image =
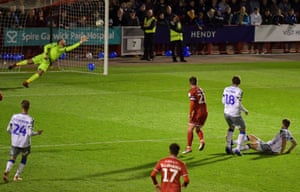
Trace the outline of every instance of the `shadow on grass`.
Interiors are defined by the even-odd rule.
[[[273,154],[269,154],[258,152],[250,152],[252,153],[248,152],[250,153],[243,153],[243,154],[248,156],[249,155],[254,155],[256,156],[251,159],[253,160],[257,160],[269,158],[274,158],[282,155]],[[283,155],[285,155],[284,153]]]
[[[20,86],[16,87],[12,87],[0,88],[1,91],[11,90],[24,89],[24,87],[23,86]]]
[[[206,158],[194,160],[190,161],[191,160],[184,160],[186,163],[188,167],[193,167],[202,166],[210,164],[212,164],[225,161],[230,159],[233,158],[233,155],[229,155],[222,153],[217,153],[215,154],[211,154]]]

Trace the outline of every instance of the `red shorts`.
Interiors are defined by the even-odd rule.
[[[204,125],[208,115],[208,113],[206,109],[206,108],[204,109],[200,109],[195,112],[192,117],[190,117],[189,123],[193,124],[197,126],[202,126]]]

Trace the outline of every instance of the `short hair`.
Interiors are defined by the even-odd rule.
[[[22,108],[27,111],[28,111],[30,106],[30,102],[27,100],[23,100],[21,103]]]
[[[193,76],[189,78],[189,81],[191,85],[197,85],[197,78]]]
[[[232,84],[239,85],[241,81],[239,76],[233,76],[232,80]]]
[[[290,125],[290,120],[288,119],[284,119],[283,118],[282,123],[287,129]]]
[[[180,146],[176,143],[172,143],[169,147],[170,153],[173,155],[177,156],[179,152],[180,148]]]

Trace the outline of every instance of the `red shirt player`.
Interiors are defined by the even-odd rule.
[[[179,192],[181,191],[181,187],[182,187],[186,188],[189,183],[189,179],[187,169],[185,163],[178,159],[177,157],[180,148],[178,144],[174,143],[169,146],[170,154],[170,156],[162,159],[157,163],[154,169],[151,174],[152,181],[155,186],[157,192]],[[161,187],[158,183],[158,182],[156,178],[156,174],[160,172],[161,174]],[[181,175],[183,178],[184,182],[181,186],[180,179]]]
[[[183,155],[187,153],[192,152],[193,131],[195,129],[200,141],[200,145],[198,149],[200,150],[200,151],[204,149],[205,144],[204,139],[204,134],[202,130],[201,129],[205,123],[206,120],[208,115],[205,95],[203,89],[198,86],[197,83],[197,78],[195,77],[190,77],[189,81],[191,88],[188,94],[190,102],[189,121],[187,136],[187,147],[185,151],[183,151]]]

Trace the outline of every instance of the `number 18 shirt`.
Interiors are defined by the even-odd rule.
[[[239,87],[234,86],[230,86],[225,88],[223,93],[222,102],[224,105],[224,113],[228,115],[233,117],[237,117],[241,116],[241,111],[243,111],[245,110],[241,104],[243,92],[242,91]]]

